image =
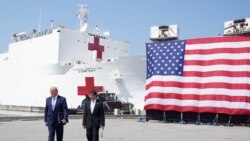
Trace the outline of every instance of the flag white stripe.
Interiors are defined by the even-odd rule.
[[[250,110],[250,103],[242,102],[237,102],[219,101],[214,101],[208,100],[204,101],[190,100],[184,100],[170,99],[152,98],[151,99],[147,99],[145,102],[145,105],[156,104],[156,103],[162,105],[167,105],[184,106],[189,106],[204,107],[214,107],[218,108],[219,107],[237,109],[235,108],[244,109]]]
[[[250,47],[249,44],[250,46],[250,41],[245,41],[241,42],[225,42],[215,43],[199,44],[186,44],[186,50],[195,50],[199,49],[204,50],[210,49],[225,48],[235,48]]]
[[[246,84],[250,84],[250,78],[248,77],[241,78],[237,77],[225,77],[219,76],[207,77],[205,80],[204,77],[190,77],[172,76],[163,76],[155,75],[150,78],[146,80],[146,84],[148,84],[153,81],[162,81],[166,82],[169,81],[173,81],[187,83],[193,83],[191,82],[198,83],[207,83],[216,82],[236,84],[242,84],[242,83]]]
[[[236,54],[224,53],[220,53],[218,54],[214,54],[198,55],[194,54],[190,55],[185,55],[185,60],[198,60],[196,59],[204,61],[210,60],[225,59],[231,59],[233,60],[244,59],[248,58],[249,60],[250,53],[244,53]]]
[[[147,92],[145,93],[164,93],[162,92],[168,93],[185,94],[189,94],[206,95],[219,95],[236,96],[250,96],[250,91],[248,90],[233,90],[218,88],[216,90],[213,88],[204,89],[190,88],[182,88],[170,87],[166,87],[154,86],[156,87],[151,87],[145,91]]]
[[[205,66],[206,67],[202,66],[190,65],[185,65],[183,69],[185,70],[183,71],[198,71],[202,72],[215,71],[219,70],[228,71],[250,71],[250,65],[237,65],[233,66],[229,65],[215,65],[207,67]]]

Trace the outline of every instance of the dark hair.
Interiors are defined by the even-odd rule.
[[[90,93],[96,96],[97,94],[98,93],[94,90]]]

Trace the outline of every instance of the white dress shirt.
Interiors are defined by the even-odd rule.
[[[52,107],[53,111],[54,111],[57,99],[58,96],[54,96],[56,97],[52,97]]]
[[[95,100],[91,100],[90,109],[91,107],[91,112],[93,115],[94,107],[95,109],[96,100],[95,98]]]

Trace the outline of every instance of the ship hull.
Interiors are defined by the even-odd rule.
[[[0,89],[1,96],[0,101],[0,105],[13,105],[28,106],[43,107],[45,104],[45,99],[50,96],[49,89],[52,86],[56,86],[59,90],[59,94],[67,98],[68,106],[70,108],[77,108],[85,97],[84,95],[79,93],[79,87],[86,87],[86,78],[92,78],[94,81],[94,87],[99,86],[103,87],[103,91],[113,92],[117,94],[118,98],[126,102],[130,102],[134,104],[135,108],[142,109],[144,101],[146,76],[146,65],[145,56],[124,56],[114,61],[106,62],[100,62],[89,64],[75,64],[66,66],[62,66],[57,64],[52,65],[34,66],[30,66],[22,64],[1,64],[0,81],[1,88]]]

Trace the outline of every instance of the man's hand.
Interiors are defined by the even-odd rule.
[[[65,124],[67,123],[65,119],[61,120],[62,123]]]
[[[48,126],[47,122],[45,122],[45,125]]]

